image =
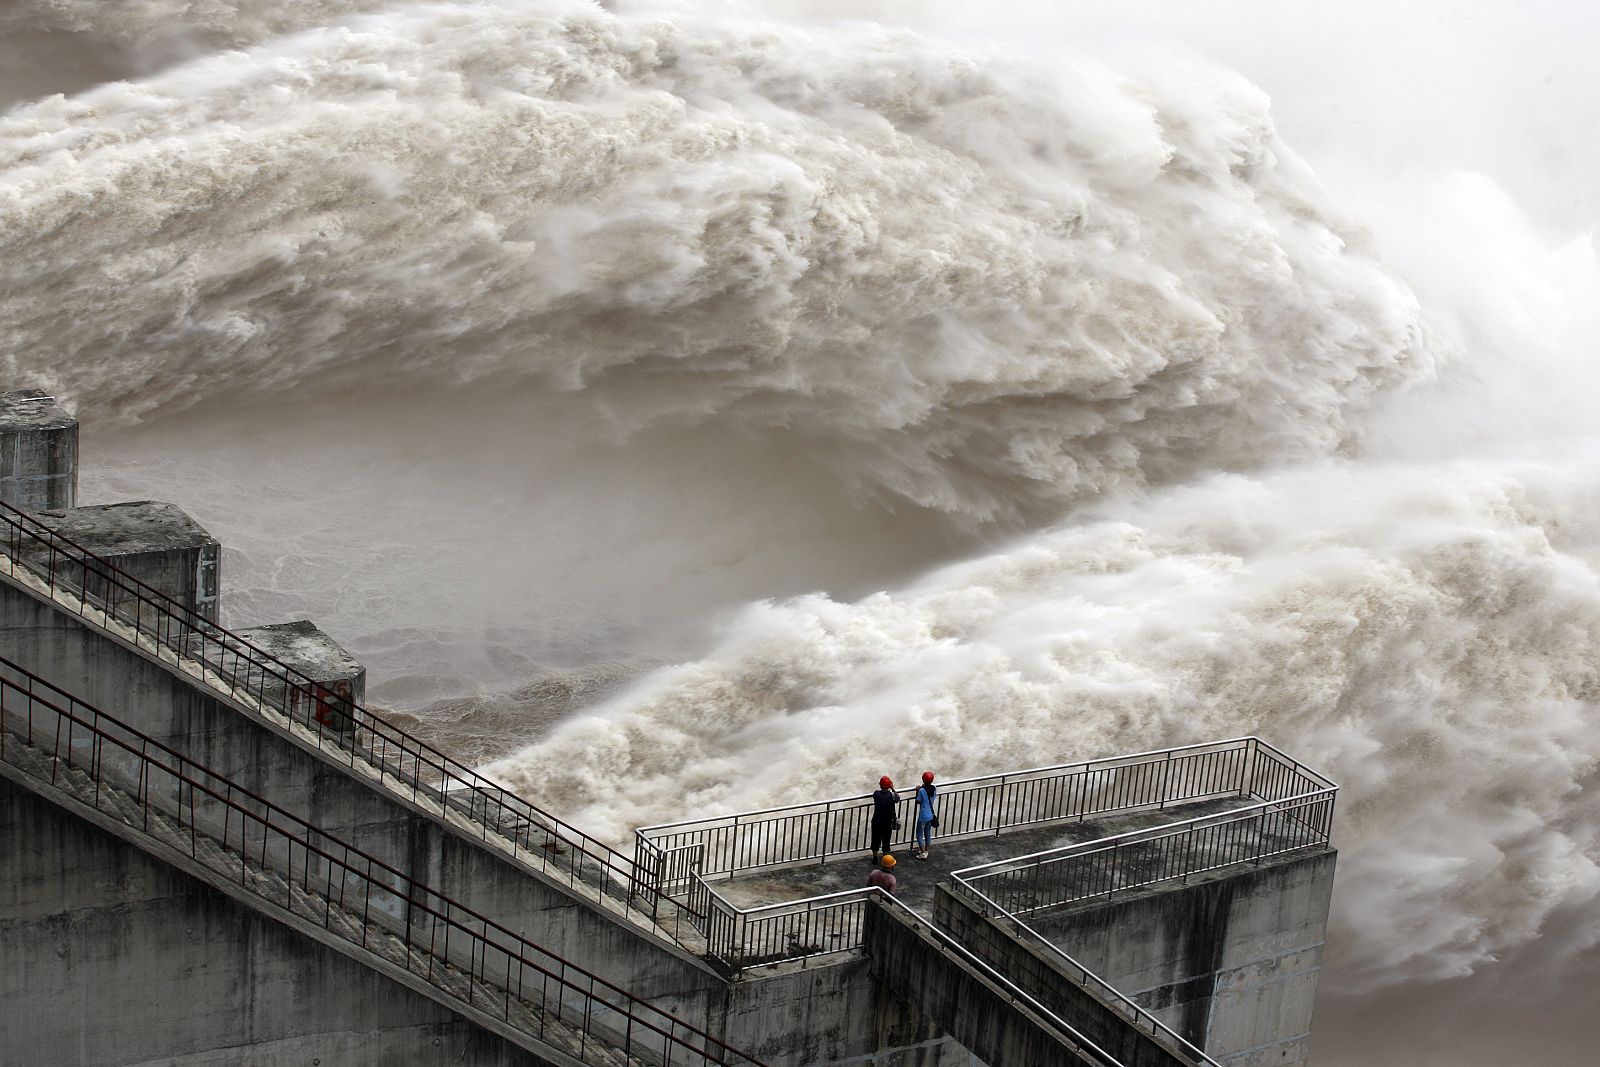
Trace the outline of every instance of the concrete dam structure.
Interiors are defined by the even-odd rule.
[[[857,796],[638,829],[630,855],[512,793],[366,708],[364,668],[309,620],[225,630],[221,545],[174,504],[76,505],[77,423],[47,396],[0,396],[0,846],[8,860],[0,887],[0,1064],[57,1065],[767,1065],[1192,1067],[1305,1063],[1335,865],[1329,839],[1337,786],[1255,737],[941,782],[937,845],[890,896],[866,885],[871,799]],[[905,790],[897,850],[909,844],[911,792]]]

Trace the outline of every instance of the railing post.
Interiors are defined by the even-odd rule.
[[[1004,806],[1007,776],[1002,774],[997,790],[994,819],[994,832],[997,837],[1002,831],[1004,824]]]

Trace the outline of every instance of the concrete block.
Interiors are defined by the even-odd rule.
[[[357,707],[365,703],[366,670],[354,657],[308,620],[239,629],[233,632],[256,650],[290,668],[310,682],[309,691],[296,686],[291,702],[298,719],[307,709],[301,705],[316,704],[310,711],[313,718],[325,727],[342,732],[351,732],[357,727]],[[281,702],[286,685],[276,673],[260,672],[260,677],[247,677],[247,688],[254,692],[259,685],[273,702]],[[225,651],[215,640],[195,638],[190,641],[190,654],[208,660],[217,658]],[[237,661],[229,659],[229,667],[234,670]],[[249,651],[240,645],[238,651]]]
[[[114,504],[41,511],[35,515],[39,522],[142,582],[171,597],[208,620],[217,620],[220,583],[221,549],[219,542],[176,505],[154,501],[134,501]],[[23,555],[34,567],[48,562],[49,550],[40,545],[23,545]],[[70,575],[72,581],[84,581],[92,594],[105,596],[105,583],[92,576]]]
[[[51,397],[36,389],[0,393],[0,500],[25,511],[76,507],[79,424]]]

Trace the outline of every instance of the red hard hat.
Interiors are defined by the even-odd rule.
[[[893,783],[889,776],[885,775],[880,778],[880,788],[887,789],[892,788]]]
[[[934,772],[930,770],[922,772],[922,780],[925,784],[933,782],[935,777]]]

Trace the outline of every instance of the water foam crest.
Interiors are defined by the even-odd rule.
[[[1282,742],[1345,785],[1334,842],[1344,849],[1331,946],[1345,988],[1458,976],[1533,938],[1552,915],[1592,905],[1600,891],[1594,787],[1600,762],[1600,673],[1592,653],[1600,639],[1600,552],[1586,535],[1600,526],[1600,449],[1575,462],[1463,463],[1446,468],[1342,464],[1265,479],[1231,476],[1163,495],[1119,519],[1065,526],[930,576],[918,586],[848,604],[818,596],[750,607],[714,656],[662,672],[640,688],[489,770],[530,794],[589,804],[583,820],[623,838],[638,821],[753,808],[858,789],[885,771],[902,776],[928,764],[952,777],[1254,732]]]
[[[557,392],[565,409],[588,407],[594,433],[624,437],[652,424],[707,421],[800,434],[859,491],[984,518],[1054,513],[1065,503],[1119,485],[1325,453],[1349,438],[1348,412],[1428,360],[1414,298],[1370,259],[1272,129],[1266,97],[1234,74],[1169,55],[1115,71],[1089,58],[1040,72],[879,28],[803,30],[607,14],[582,5],[456,5],[400,10],[194,62],[149,79],[26,104],[0,119],[0,238],[5,348],[20,355],[15,376],[64,392],[91,414],[140,417],[211,399],[385,384],[404,391],[473,382]]]

